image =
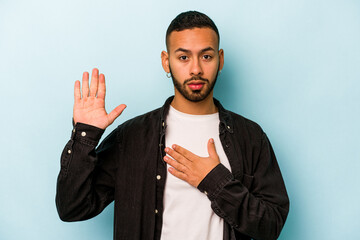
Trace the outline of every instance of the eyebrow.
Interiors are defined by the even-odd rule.
[[[175,54],[177,52],[181,52],[190,53],[191,51],[187,49],[181,48],[179,48],[175,50]],[[202,49],[200,52],[202,53],[208,51],[212,51],[216,52],[214,51],[216,50],[211,47],[209,47]]]

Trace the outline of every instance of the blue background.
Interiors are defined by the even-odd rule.
[[[165,47],[165,32],[170,21],[180,12],[193,9],[205,12],[215,21],[221,33],[221,45],[225,53],[225,65],[216,87],[215,95],[226,107],[259,123],[268,135],[276,152],[291,201],[291,209],[280,239],[360,239],[360,186],[360,142],[359,138],[360,128],[360,2],[356,0],[301,0],[297,1],[277,0],[196,1],[94,1],[0,0],[0,75],[1,83],[0,106],[1,111],[0,210],[0,239],[112,239],[113,219],[113,204],[96,218],[84,222],[64,223],[59,220],[54,203],[56,180],[60,165],[59,160],[62,149],[70,137],[73,99],[73,82],[82,77],[82,72],[97,67],[107,76],[107,109],[110,110],[122,102],[129,106],[104,135],[127,119],[159,107],[173,91],[171,80],[167,79],[160,63],[160,53]]]

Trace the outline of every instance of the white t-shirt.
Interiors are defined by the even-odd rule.
[[[196,188],[184,181],[175,177],[168,172],[165,186],[164,199],[163,223],[161,237],[162,240],[180,240],[178,239],[195,240],[203,239],[210,240],[219,240],[223,239],[223,219],[216,215],[211,208],[211,203],[207,196]],[[180,145],[195,154],[202,157],[208,157],[207,147],[207,143],[210,138],[214,138],[216,150],[222,164],[230,170],[229,162],[222,147],[219,137],[219,114],[217,113],[206,115],[191,115],[180,112],[170,106],[169,113],[166,120],[167,124],[166,133],[166,146],[171,148],[173,144]]]

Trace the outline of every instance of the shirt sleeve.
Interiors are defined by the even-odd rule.
[[[63,150],[61,157],[61,167],[57,181],[56,204],[59,216],[64,221],[73,221],[86,220],[99,214],[114,198],[114,175],[116,170],[115,157],[119,150],[118,143],[118,139],[116,130],[107,136],[97,149],[96,148],[104,130],[87,124],[77,123],[74,127],[71,137]]]
[[[240,233],[251,237],[255,239],[270,240],[277,239],[286,220],[289,208],[289,201],[281,173],[272,148],[264,132],[261,141],[260,153],[253,155],[259,158],[250,160],[256,162],[252,176],[248,175],[244,175],[241,181],[235,178],[229,170],[222,164],[217,165],[203,180],[199,185],[198,189],[206,194],[211,202],[211,206],[215,213],[221,217],[236,231]]]

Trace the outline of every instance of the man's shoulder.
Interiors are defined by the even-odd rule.
[[[242,132],[247,131],[245,132],[253,134],[257,135],[261,135],[265,133],[264,132],[261,126],[256,122],[237,113],[227,110],[230,115],[234,125],[234,129]]]

